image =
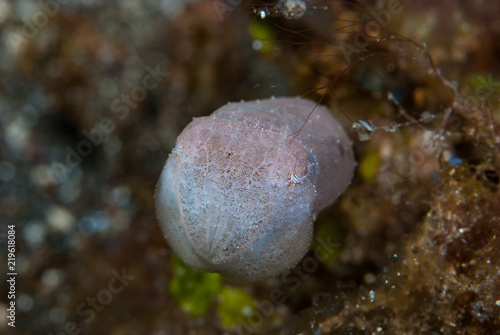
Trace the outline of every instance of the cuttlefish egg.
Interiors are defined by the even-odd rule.
[[[180,134],[163,170],[156,189],[155,204],[160,226],[170,247],[186,264],[196,270],[219,273],[234,280],[250,282],[273,277],[294,266],[304,257],[312,241],[314,219],[317,213],[332,203],[350,184],[356,164],[353,155],[352,143],[341,126],[326,107],[301,98],[273,98],[265,100],[226,104],[207,117],[195,118]]]

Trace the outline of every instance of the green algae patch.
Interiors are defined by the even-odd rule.
[[[254,40],[254,48],[259,49],[263,54],[268,54],[274,51],[276,45],[274,41],[273,33],[269,25],[261,21],[257,20],[253,20],[250,25],[249,30],[251,36]]]
[[[327,266],[334,264],[338,259],[342,251],[347,232],[342,217],[329,214],[327,218],[318,225],[316,229],[316,236],[311,247],[316,258]]]
[[[173,268],[174,274],[170,284],[170,293],[182,309],[194,317],[199,317],[208,312],[221,288],[222,277],[218,274],[201,272],[193,270],[188,267],[177,257],[173,257]]]
[[[366,155],[361,162],[360,167],[360,172],[364,179],[369,182],[375,182],[377,174],[381,161],[379,156],[377,152],[372,154]]]
[[[230,329],[244,323],[248,323],[249,319],[256,311],[254,299],[249,293],[242,289],[238,289],[230,287],[224,287],[218,295],[218,300],[219,304],[218,309],[218,314],[224,328]]]

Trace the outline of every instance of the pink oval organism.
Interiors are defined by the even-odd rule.
[[[250,282],[273,277],[294,266],[304,257],[311,243],[315,215],[335,200],[349,186],[356,165],[351,142],[344,130],[327,108],[311,101],[298,98],[275,98],[265,100],[226,104],[209,116],[194,119],[180,134],[164,168],[157,186],[155,204],[161,228],[171,248],[185,263],[196,270],[219,273],[234,280]]]

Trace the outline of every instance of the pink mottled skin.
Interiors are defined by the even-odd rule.
[[[160,177],[156,193],[156,207],[161,227],[170,246],[185,263],[196,270],[219,273],[234,280],[250,282],[271,278],[294,266],[303,258],[311,243],[315,215],[334,201],[350,184],[355,166],[351,141],[327,108],[301,98],[277,98],[273,99],[226,104],[209,116],[195,119],[181,133]]]

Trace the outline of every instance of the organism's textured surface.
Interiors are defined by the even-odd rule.
[[[208,117],[197,118],[187,126],[179,136],[158,183],[155,203],[161,227],[170,246],[185,263],[200,271],[217,272],[227,277],[242,281],[257,281],[273,277],[294,266],[303,258],[311,244],[314,216],[331,203],[350,185],[355,166],[352,143],[341,126],[326,108],[307,100],[296,98],[272,98],[270,99],[226,104]]]

